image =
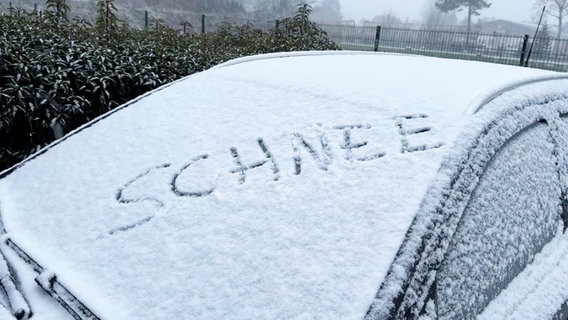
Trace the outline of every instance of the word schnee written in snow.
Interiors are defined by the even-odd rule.
[[[249,171],[262,167],[269,168],[274,181],[279,181],[281,170],[277,160],[263,138],[259,138],[256,142],[263,158],[258,161],[246,164],[243,160],[240,151],[235,147],[229,148],[229,154],[235,167],[227,171],[234,176],[239,184],[246,184]],[[322,150],[318,153],[315,143],[311,143],[300,133],[293,133],[290,137],[294,154],[293,159],[294,175],[301,175],[303,163],[302,152],[307,152],[320,170],[327,171],[332,163],[333,157],[330,145],[325,134],[320,135],[319,141]],[[400,150],[401,154],[418,152],[439,148],[445,144],[440,142],[429,145],[423,144],[412,144],[410,137],[431,131],[431,127],[425,126],[416,126],[411,122],[416,119],[424,119],[429,117],[423,114],[393,117],[395,127],[400,138]],[[384,152],[371,153],[365,156],[356,156],[354,151],[368,145],[367,141],[354,141],[353,134],[355,130],[367,130],[372,129],[370,125],[355,124],[357,125],[345,125],[332,127],[333,131],[338,129],[342,137],[340,147],[343,151],[345,160],[352,162],[367,162],[383,158],[387,154]],[[212,160],[209,155],[204,154],[194,158],[175,172],[173,176],[169,175],[170,179],[169,184],[170,191],[177,197],[198,198],[207,196],[215,192],[215,186],[198,190],[184,190],[179,183],[180,178],[199,162]],[[124,193],[138,181],[157,171],[164,170],[173,167],[169,162],[147,169],[123,185],[116,193],[115,198],[118,203],[131,205],[142,202],[154,203],[159,209],[166,205],[159,199],[151,196],[135,197],[128,197]],[[152,213],[132,223],[114,228],[99,237],[99,239],[109,235],[113,235],[133,229],[149,222],[156,216]]]
[[[333,159],[330,145],[324,133],[320,138],[321,152],[300,133],[294,133],[290,136],[294,154],[294,174],[299,176],[302,172],[302,150],[306,150],[320,170],[327,171],[331,164]],[[239,184],[245,184],[247,180],[247,172],[262,167],[269,167],[274,181],[278,181],[280,177],[280,165],[263,138],[258,138],[257,142],[263,156],[261,160],[246,164],[243,160],[237,148],[233,147],[229,149],[235,167],[227,171],[235,175]],[[401,153],[412,153],[442,147],[442,142],[430,145],[415,145],[410,142],[410,136],[428,132],[432,129],[426,126],[412,127],[412,120],[429,118],[424,114],[395,117],[394,122],[400,136],[401,146]],[[331,127],[335,130],[340,130],[342,134],[342,141],[340,147],[344,152],[344,158],[352,162],[359,161],[363,162],[379,159],[385,156],[386,152],[381,152],[358,157],[354,155],[353,151],[368,145],[368,141],[353,141],[352,134],[354,130],[366,130],[371,129],[370,125],[355,124],[357,125],[345,125]],[[188,163],[182,166],[173,177],[169,184],[172,192],[178,197],[205,197],[214,192],[215,187],[201,190],[182,190],[178,182],[179,178],[198,162],[210,159],[210,155],[204,154],[194,158]],[[170,163],[155,166],[146,170],[124,185],[116,192],[116,201],[125,204],[129,204],[146,200],[153,200],[148,198],[140,199],[129,199],[124,196],[124,191],[137,181],[155,171],[171,167]],[[164,206],[161,202],[153,199],[160,206]]]

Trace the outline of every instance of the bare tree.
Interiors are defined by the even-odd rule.
[[[534,6],[540,9],[544,6],[546,6],[546,14],[557,20],[557,25],[558,29],[556,38],[560,38],[563,30],[564,22],[564,18],[568,16],[568,0],[537,0]]]
[[[452,25],[456,25],[458,22],[455,12],[443,12],[435,6],[435,0],[432,0],[425,4],[423,11],[423,21],[422,19],[423,24],[428,26],[435,27]]]
[[[437,0],[435,4],[437,8],[444,12],[454,11],[455,10],[459,11],[467,8],[467,24],[468,44],[469,42],[469,36],[471,28],[471,24],[472,16],[476,16],[479,15],[479,10],[488,8],[492,5],[486,0]]]
[[[250,11],[255,12],[268,18],[275,19],[282,19],[288,17],[293,16],[296,11],[300,5],[304,3],[311,4],[315,2],[314,0],[249,0],[245,2]]]

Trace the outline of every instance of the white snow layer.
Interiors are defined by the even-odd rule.
[[[563,230],[559,230],[555,238],[543,248],[542,252],[536,255],[533,263],[528,266],[518,277],[513,280],[507,288],[494,300],[490,304],[478,318],[486,320],[517,319],[529,320],[552,319],[560,306],[568,300],[568,233],[563,233]]]
[[[537,70],[449,60],[378,54],[355,55],[345,54],[296,56],[286,57],[282,55],[230,64],[191,76],[142,99],[60,143],[0,181],[0,207],[8,233],[20,246],[47,268],[98,315],[106,319],[361,319],[366,313],[446,153],[471,115],[464,114],[469,104],[483,94],[506,83],[553,73]]]

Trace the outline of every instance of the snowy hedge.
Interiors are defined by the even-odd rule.
[[[310,7],[304,6],[299,8],[295,17],[282,21],[278,30],[264,31],[251,25],[235,26],[227,24],[215,32],[204,35],[186,34],[183,22],[179,30],[165,26],[156,20],[148,30],[137,30],[110,17],[99,17],[95,26],[79,19],[68,21],[57,10],[38,13],[15,9],[8,15],[0,15],[0,144],[0,170],[9,167],[78,126],[150,90],[190,74],[204,70],[219,63],[242,56],[270,52],[301,50],[335,50],[339,49],[316,24],[309,21]]]

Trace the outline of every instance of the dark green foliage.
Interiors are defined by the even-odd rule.
[[[317,50],[322,48],[329,49],[340,50],[339,46],[329,39],[326,33],[313,22],[309,19],[312,9],[310,5],[304,4],[299,5],[296,15],[291,18],[284,19],[281,24],[282,28],[278,32],[278,37],[276,37],[276,46],[280,51],[297,50]]]
[[[99,33],[103,37],[108,45],[112,36],[118,32],[120,22],[116,14],[117,10],[114,4],[114,0],[99,0],[97,3],[97,11],[96,28]]]
[[[66,0],[46,0],[46,10],[47,8],[46,17],[50,19],[58,25],[62,22],[68,22],[68,14],[70,10]]]
[[[278,31],[268,32],[249,25],[238,26],[224,25],[218,31],[204,35],[193,35],[189,23],[181,23],[181,31],[166,27],[158,19],[146,30],[133,29],[113,17],[112,1],[101,0],[100,12],[108,17],[99,17],[95,27],[81,19],[65,20],[66,12],[55,9],[47,16],[16,9],[9,15],[0,15],[0,114],[0,171],[20,161],[35,151],[90,120],[148,91],[187,75],[203,70],[227,60],[247,55],[280,51],[340,49],[309,19],[310,7],[302,6],[295,17],[283,21]],[[66,2],[53,0],[54,5]]]

